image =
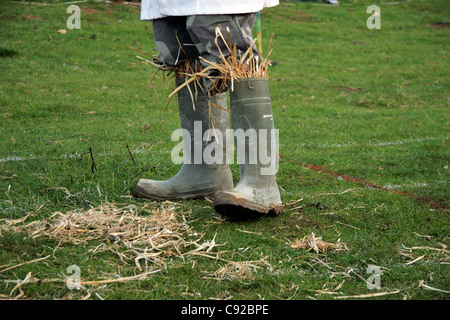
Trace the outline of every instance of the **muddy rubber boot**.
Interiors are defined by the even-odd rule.
[[[141,179],[135,185],[133,192],[139,198],[159,200],[174,200],[204,198],[204,197],[213,198],[214,194],[220,190],[233,189],[232,175],[228,165],[224,160],[225,156],[225,145],[221,135],[214,135],[217,131],[222,132],[229,128],[229,112],[213,106],[214,104],[227,110],[226,93],[214,95],[209,102],[206,95],[197,84],[196,88],[192,82],[189,87],[185,87],[177,92],[180,118],[183,135],[183,146],[184,154],[183,163],[178,173],[169,180],[161,181]],[[183,83],[184,79],[177,79],[177,87]],[[210,157],[204,157],[207,146],[209,153]],[[213,141],[203,141],[205,140],[211,139]],[[214,153],[211,150],[220,152]]]
[[[216,211],[223,215],[235,218],[243,219],[265,215],[275,215],[281,213],[283,208],[275,175],[278,168],[277,141],[278,136],[274,128],[271,103],[269,93],[268,78],[255,78],[242,80],[234,83],[234,91],[230,91],[231,111],[231,121],[234,132],[235,144],[241,177],[239,182],[233,190],[227,191],[219,191],[214,198],[214,207]]]

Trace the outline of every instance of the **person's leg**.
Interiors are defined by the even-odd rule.
[[[198,50],[186,29],[186,23],[187,17],[182,16],[180,17],[170,17],[153,20],[153,31],[156,49],[159,53],[158,59],[167,67],[172,67],[180,64],[188,60],[192,62],[198,60],[199,54]]]
[[[224,138],[220,133],[224,133],[229,127],[229,116],[227,111],[218,108],[212,107],[210,101],[225,109],[227,104],[225,93],[217,94],[211,98],[207,97],[205,93],[199,92],[195,101],[193,101],[190,92],[195,91],[192,83],[178,91],[178,100],[180,119],[183,136],[183,148],[184,152],[183,163],[177,174],[168,180],[160,181],[145,179],[140,179],[134,189],[134,194],[140,198],[160,200],[170,200],[193,199],[206,197],[213,198],[217,191],[233,188],[232,174],[229,167],[224,160],[226,156]],[[185,81],[184,78],[177,78],[177,85],[181,85]],[[206,157],[215,152],[222,152],[213,155],[215,162]],[[208,146],[213,152],[205,151]],[[208,129],[217,129],[217,133]],[[212,136],[216,133],[213,140]]]
[[[220,191],[215,194],[214,206],[216,211],[224,215],[238,217],[258,216],[262,214],[278,214],[282,212],[282,205],[275,174],[278,167],[276,162],[277,138],[275,131],[267,78],[255,78],[253,79],[244,79],[240,82],[234,84],[234,91],[230,91],[232,128],[235,132],[235,142],[240,171],[240,181],[234,189]],[[226,42],[230,41],[232,46],[236,45],[238,60],[252,46],[253,53],[261,62],[261,58],[254,43],[251,31],[255,21],[256,13],[252,14],[208,16],[191,16],[187,18],[187,29],[201,56],[208,61],[215,62],[231,54]],[[216,40],[216,30],[219,26],[225,42],[221,38]],[[269,163],[264,163],[260,160],[270,158]],[[238,130],[243,134],[237,135]],[[251,142],[250,135],[254,138]],[[205,67],[209,64],[204,62]]]
[[[214,197],[214,207],[216,211],[226,216],[237,218],[257,217],[266,214],[275,215],[281,213],[283,208],[276,179],[276,173],[278,169],[278,133],[274,128],[274,123],[271,102],[269,92],[268,78],[247,78],[234,83],[234,90],[230,91],[231,111],[231,122],[234,132],[236,149],[240,172],[240,181],[233,190],[223,190],[216,193]]]
[[[140,179],[136,184],[133,191],[136,196],[147,199],[166,200],[189,199],[207,197],[212,197],[217,191],[234,188],[230,168],[224,161],[210,162],[204,158],[205,148],[210,145],[216,150],[224,149],[223,137],[216,136],[214,141],[208,139],[207,130],[213,128],[225,133],[229,126],[229,115],[227,110],[227,103],[225,93],[215,95],[211,97],[206,94],[204,89],[192,83],[177,92],[180,119],[183,135],[184,162],[178,173],[169,180],[161,181],[146,179]],[[187,61],[195,62],[198,57],[198,51],[186,30],[186,17],[181,17],[166,18],[153,21],[156,46],[160,53],[159,60],[167,67],[178,66]],[[176,85],[180,86],[186,81],[185,77],[176,74]],[[219,161],[225,158],[224,152],[222,159],[218,156]],[[199,141],[193,140],[199,136]],[[220,106],[216,108],[211,105]]]
[[[236,44],[237,53],[238,57],[242,55],[251,47],[255,56],[260,56],[254,43],[252,32],[256,17],[256,13],[249,13],[247,14],[208,15],[195,15],[187,17],[187,30],[199,53],[199,56],[211,62],[216,62],[222,58],[231,55],[229,44],[230,40],[232,47]],[[216,28],[220,28],[222,34],[225,40],[225,42],[220,38],[216,38]],[[225,91],[226,85],[219,85],[216,89],[220,92]],[[208,78],[204,78],[206,87],[211,88],[211,82]],[[208,67],[208,63],[200,59],[203,68]],[[217,71],[211,71],[209,75],[214,76],[219,74]]]
[[[196,15],[187,17],[187,30],[191,38],[199,51],[200,56],[210,61],[215,62],[222,57],[221,52],[225,57],[231,54],[227,47],[229,39],[232,45],[236,45],[238,51],[238,55],[245,53],[251,45],[255,55],[259,55],[253,39],[252,30],[256,17],[255,13],[249,14],[215,15]],[[224,43],[222,39],[218,38],[217,44],[215,43],[216,37],[216,28],[219,27],[227,43]]]

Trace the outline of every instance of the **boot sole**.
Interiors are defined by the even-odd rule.
[[[170,200],[190,200],[207,198],[214,199],[214,194],[218,191],[215,191],[211,193],[204,193],[188,194],[170,197],[153,196],[140,191],[140,188],[137,187],[137,182],[133,190],[133,194],[137,197],[142,199],[151,200],[161,201]]]
[[[264,216],[274,216],[282,213],[283,209],[283,205],[281,204],[268,207],[263,207],[257,204],[250,202],[245,199],[217,199],[217,193],[216,198],[214,202],[214,210],[222,215],[232,218],[241,219],[258,218]]]

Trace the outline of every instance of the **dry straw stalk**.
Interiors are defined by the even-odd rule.
[[[238,82],[243,79],[268,77],[268,68],[271,64],[269,57],[272,51],[269,44],[269,50],[265,58],[261,58],[259,54],[255,54],[254,48],[255,38],[244,54],[237,49],[236,44],[232,44],[229,30],[227,27],[228,39],[227,41],[223,35],[221,30],[218,26],[215,31],[216,32],[215,43],[220,55],[220,59],[216,62],[207,60],[200,56],[201,61],[207,66],[199,72],[191,73],[185,73],[190,79],[184,83],[172,92],[171,96],[187,85],[191,82],[204,78],[208,78],[213,84],[211,88],[219,92],[224,92],[229,85],[232,92],[234,88],[234,81]],[[225,44],[227,52],[223,52],[220,47],[219,41]],[[210,74],[218,74],[213,76]]]
[[[219,61],[210,61],[200,57],[200,61],[191,62],[187,61],[180,63],[173,67],[167,67],[156,57],[152,55],[135,48],[128,47],[151,57],[151,60],[136,56],[145,63],[157,68],[157,72],[161,71],[171,78],[176,77],[180,78],[184,77],[186,81],[172,92],[169,97],[175,95],[178,91],[192,83],[196,83],[196,91],[198,86],[199,81],[206,78],[213,84],[209,90],[214,90],[218,92],[225,92],[229,87],[233,91],[235,81],[239,82],[242,79],[268,77],[268,68],[271,64],[269,57],[272,51],[270,41],[268,53],[264,59],[254,50],[254,45],[257,39],[254,39],[248,49],[244,52],[240,52],[235,44],[231,42],[230,30],[227,27],[227,40],[219,27],[215,29],[215,43],[220,55]],[[221,48],[219,41],[225,45],[225,53]],[[182,49],[180,44],[180,54]]]
[[[147,204],[142,207],[131,205],[125,205],[121,206],[113,203],[107,203],[85,210],[79,209],[66,212],[55,212],[49,217],[28,222],[24,219],[11,220],[5,219],[0,220],[0,230],[6,230],[12,232],[27,232],[31,238],[41,238],[57,240],[58,244],[55,251],[64,244],[99,243],[96,247],[90,250],[94,253],[109,251],[115,252],[122,260],[133,260],[140,271],[144,269],[140,263],[144,262],[146,266],[155,264],[166,267],[165,259],[177,256],[183,259],[188,256],[194,256],[202,252],[212,253],[213,248],[218,246],[214,240],[200,243],[203,235],[193,231],[189,225],[183,213],[179,213],[177,204],[167,201],[156,207]],[[20,266],[20,265],[4,268],[1,272]],[[33,215],[27,215],[27,218]]]
[[[297,238],[291,246],[294,249],[305,249],[309,251],[313,250],[316,254],[323,253],[327,252],[328,249],[343,250],[347,250],[346,245],[338,240],[336,244],[326,242],[322,240],[322,237],[316,237],[314,233],[311,233],[311,235],[307,235],[300,240]]]

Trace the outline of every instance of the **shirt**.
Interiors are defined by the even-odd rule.
[[[141,0],[141,20],[151,20],[171,16],[207,15],[218,14],[239,14],[257,12],[266,7],[272,7],[279,4],[279,0]]]

